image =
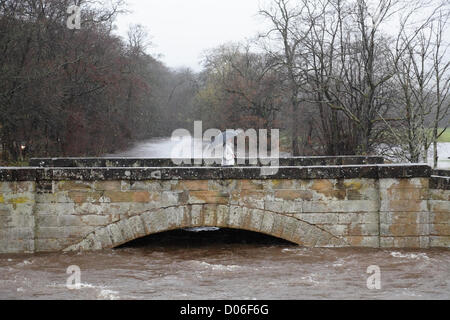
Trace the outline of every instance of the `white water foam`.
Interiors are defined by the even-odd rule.
[[[306,281],[307,283],[316,284],[320,284],[320,281],[319,281],[315,279],[314,279],[316,275],[315,274],[311,274],[311,275],[301,277],[300,279]]]
[[[335,261],[332,265],[334,267],[340,267],[344,266],[345,260],[343,259],[339,259]]]
[[[242,267],[237,265],[228,265],[214,264],[210,264],[206,262],[194,261],[197,263],[202,267],[205,267],[212,270],[217,271],[231,271],[229,272],[235,271],[239,269],[242,269]]]
[[[120,299],[119,292],[107,289],[108,288],[104,286],[100,286],[88,283],[81,283],[79,289],[73,289],[74,293],[78,290],[89,289],[93,289],[97,291],[98,292],[96,295],[97,299],[104,300],[116,300]],[[47,285],[47,287],[54,288],[61,288],[66,289],[68,285],[64,284],[60,284],[54,283],[53,284]]]
[[[100,299],[107,300],[117,300],[120,298],[119,293],[119,292],[111,290],[103,289],[102,289],[98,295],[97,297]]]
[[[284,248],[286,249],[282,249],[283,254],[284,253],[292,252],[296,252],[299,250],[297,249],[292,249]]]
[[[82,289],[95,289],[102,288],[104,287],[94,285],[89,283],[80,283],[79,288]],[[47,287],[54,288],[67,288],[67,284],[63,284],[53,283],[49,285],[47,285]]]
[[[24,262],[18,263],[18,266],[24,266],[33,264],[33,261],[27,260],[22,261]]]
[[[418,259],[429,260],[429,257],[424,253],[417,253],[419,254],[409,253],[409,254],[398,252],[391,252],[391,256],[397,258],[415,259],[418,260]]]

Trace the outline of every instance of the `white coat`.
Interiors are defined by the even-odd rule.
[[[235,161],[233,149],[231,145],[227,143],[224,148],[222,162],[222,166],[231,166],[235,165]]]

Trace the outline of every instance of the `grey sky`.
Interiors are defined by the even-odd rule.
[[[125,35],[129,25],[138,23],[147,27],[154,45],[150,52],[162,54],[162,60],[170,67],[187,66],[197,71],[201,68],[199,62],[201,54],[205,49],[209,49],[230,41],[241,41],[254,36],[262,27],[262,20],[257,14],[261,0],[127,0],[131,14],[119,17],[117,23],[119,35]]]
[[[201,70],[200,61],[202,52],[228,42],[238,42],[254,36],[260,31],[267,30],[266,22],[258,14],[259,8],[268,4],[269,0],[126,0],[128,7],[132,12],[127,15],[120,16],[117,22],[119,35],[125,36],[130,24],[141,24],[148,29],[153,46],[149,51],[153,54],[162,54],[161,59],[171,68],[183,67],[189,67],[197,71]],[[395,35],[398,29],[396,19],[391,19],[386,32],[393,31]],[[424,7],[417,15],[425,17],[428,13]],[[446,39],[450,39],[450,29],[446,33]]]

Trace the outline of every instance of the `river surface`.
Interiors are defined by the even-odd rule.
[[[208,229],[194,229],[153,235],[118,248],[99,252],[38,254],[0,255],[0,299],[98,299],[102,300],[121,299],[152,299],[175,300],[206,299],[242,299],[246,300],[277,299],[450,299],[450,250],[342,249],[312,249],[298,247],[286,242],[254,233],[239,231]],[[135,146],[132,150],[119,154],[123,156],[154,157],[170,157],[171,145],[165,140],[155,140]],[[79,289],[68,289],[67,284],[70,275],[66,271],[71,266],[79,266],[81,283]],[[367,281],[371,274],[367,273],[369,266],[378,266],[380,271],[380,289],[368,289]]]
[[[190,157],[193,153],[192,149],[194,144],[188,136],[179,141],[172,141],[168,138],[153,139],[142,143],[137,143],[129,149],[115,154],[106,155],[113,157],[133,157],[164,158],[173,158],[173,151],[176,150],[174,158]],[[438,143],[438,168],[443,169],[450,169],[450,143]],[[433,147],[431,147],[428,156],[428,163],[431,167],[433,163]],[[280,152],[280,156],[289,156],[289,153]],[[188,147],[190,144],[191,148]]]

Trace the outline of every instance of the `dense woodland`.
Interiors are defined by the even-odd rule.
[[[282,149],[296,155],[384,154],[413,162],[421,161],[448,125],[450,103],[450,55],[448,33],[450,20],[448,1],[351,0],[267,0],[259,14],[268,22],[260,27],[262,32],[246,43],[231,43],[207,50],[202,57],[203,71],[198,73],[188,69],[171,70],[149,52],[151,32],[138,25],[131,26],[125,38],[118,37],[113,25],[117,16],[125,13],[126,5],[123,1],[23,0],[0,0],[0,134],[3,162],[10,163],[36,156],[97,156],[120,150],[133,142],[154,137],[170,136],[177,127],[192,130],[194,120],[203,120],[204,128],[281,129]],[[72,4],[80,5],[82,14],[81,29],[67,29],[67,8]]]

